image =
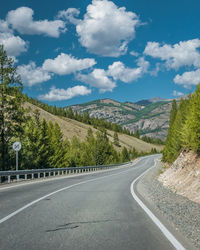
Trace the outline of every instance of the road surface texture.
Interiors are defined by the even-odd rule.
[[[136,249],[169,250],[175,248],[140,206],[134,199],[130,191],[130,187],[133,181],[145,171],[154,165],[154,160],[160,156],[156,155],[139,159],[137,163],[108,171],[102,171],[86,175],[79,175],[72,177],[61,178],[20,185],[15,185],[10,188],[0,187],[0,249],[5,250],[10,249],[29,250],[33,249],[42,250],[58,250],[62,249],[66,250],[93,249],[97,250],[104,249],[113,250]]]

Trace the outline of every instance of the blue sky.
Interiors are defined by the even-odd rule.
[[[3,3],[0,13],[0,44],[3,44],[9,56],[13,56],[24,85],[24,93],[53,105],[64,106],[91,101],[96,99],[111,98],[120,101],[130,101],[135,102],[139,100],[158,96],[164,98],[174,98],[192,92],[200,80],[200,39],[199,35],[200,29],[199,14],[200,4],[198,0],[173,0],[164,1],[156,0],[152,1],[146,0],[115,0],[111,1],[103,0],[83,1],[77,0],[37,1],[25,0],[27,1],[8,0]]]

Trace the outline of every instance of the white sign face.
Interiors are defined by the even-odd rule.
[[[18,151],[20,151],[21,147],[21,143],[19,142],[15,142],[12,147],[13,147],[13,150]]]

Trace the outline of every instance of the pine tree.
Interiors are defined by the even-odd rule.
[[[184,124],[185,124],[186,116],[188,113],[189,112],[188,107],[188,100],[181,99],[179,104],[174,122],[172,126],[173,129],[171,137],[171,149],[170,147],[171,152],[170,159],[172,163],[176,158],[177,158],[181,151],[183,146],[182,143],[182,132]]]
[[[5,171],[7,166],[6,161],[8,160],[8,156],[10,144],[13,137],[18,138],[22,132],[22,124],[24,120],[24,110],[22,106],[23,100],[21,93],[22,87],[21,80],[20,82],[20,77],[17,73],[17,69],[14,65],[13,59],[9,58],[5,50],[4,49],[3,45],[0,45],[0,145],[1,153],[0,151],[1,158],[0,169]]]
[[[126,147],[123,147],[121,154],[122,162],[126,162],[130,160],[129,153]]]
[[[35,120],[30,117],[30,119],[26,122],[22,139],[22,161],[23,159],[21,166],[22,169],[33,169],[37,168],[36,163],[36,157],[38,149],[38,145],[37,142],[39,134],[39,127],[36,126],[36,124]]]
[[[60,168],[65,166],[64,158],[66,153],[67,153],[68,147],[67,149],[66,144],[64,148],[63,135],[61,129],[57,122],[53,125],[52,122],[49,122],[48,127],[48,131],[50,143],[50,149],[51,153],[49,157],[49,161],[50,167],[56,168]]]
[[[185,124],[183,127],[182,135],[183,141],[183,146],[189,149],[191,149],[199,153],[200,151],[200,85],[199,83],[196,90],[191,97],[189,105],[189,110],[188,115],[187,115]]]
[[[137,130],[134,135],[134,137],[138,138],[139,140],[140,137],[139,130]]]
[[[83,154],[82,155],[82,161],[85,166],[94,165],[95,165],[95,150],[96,140],[93,134],[93,132],[91,128],[89,128],[87,132],[86,141]]]
[[[112,154],[112,151],[111,146],[109,142],[109,140],[107,136],[107,131],[104,129],[99,130],[101,131],[97,131],[96,135],[95,152],[95,165],[103,165],[109,162],[109,159]]]
[[[117,132],[114,132],[114,144],[115,146],[120,147],[119,139],[118,136]]]
[[[163,151],[163,161],[172,161],[171,159],[173,154],[172,150],[173,146],[173,140],[172,138],[174,134],[173,127],[174,122],[176,118],[177,111],[177,107],[176,100],[173,100],[172,106],[170,114],[170,119],[169,124],[168,133],[165,143],[165,147]]]
[[[50,145],[50,138],[48,132],[48,125],[45,119],[43,119],[41,123],[41,126],[39,130],[38,140],[36,142],[37,148],[37,152],[35,158],[36,168],[49,168],[50,166],[49,157],[51,154],[52,153]]]
[[[68,158],[69,166],[72,167],[80,166],[81,160],[81,144],[79,140],[76,136],[73,136],[70,146],[70,148],[68,152]]]

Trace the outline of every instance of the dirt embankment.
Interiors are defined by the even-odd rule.
[[[166,186],[178,194],[182,195],[195,202],[200,203],[200,156],[197,154],[193,152],[189,151],[190,152],[183,151],[176,160],[171,167],[167,169],[164,173],[159,176],[158,180],[164,184],[164,186]]]

